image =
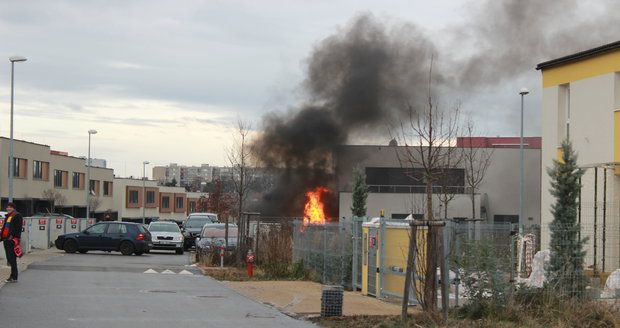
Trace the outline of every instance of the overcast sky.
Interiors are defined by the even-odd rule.
[[[285,110],[296,103],[299,84],[304,80],[304,64],[315,44],[344,25],[359,12],[370,12],[386,20],[414,22],[441,41],[443,30],[461,21],[469,2],[452,0],[427,1],[156,1],[18,1],[0,0],[0,59],[18,54],[28,57],[28,62],[16,64],[15,138],[46,144],[76,156],[86,155],[88,129],[100,131],[93,139],[92,156],[106,159],[118,176],[140,176],[144,159],[159,165],[170,163],[226,165],[223,148],[229,144],[232,124],[238,115],[251,120],[255,127],[260,127],[260,116],[267,111]],[[465,109],[486,107],[481,128],[491,135],[518,135],[519,89],[523,84],[534,91],[528,100],[526,132],[530,135],[539,135],[540,73],[531,71],[501,85],[461,100]],[[0,134],[8,137],[9,119],[10,65],[7,59],[0,67]],[[350,143],[368,142],[360,138]]]

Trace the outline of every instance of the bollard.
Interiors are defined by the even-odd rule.
[[[250,249],[247,254],[246,258],[247,270],[248,278],[250,278],[250,280],[253,276],[253,269],[254,255],[251,249]]]
[[[219,252],[220,258],[220,267],[224,267],[225,248],[226,247],[222,246],[220,248],[220,254]]]

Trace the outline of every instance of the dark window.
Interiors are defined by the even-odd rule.
[[[146,203],[149,204],[154,204],[155,202],[155,191],[147,191],[146,196]]]
[[[104,181],[103,188],[103,195],[106,196],[110,196],[112,193],[112,182],[108,181]]]
[[[41,161],[34,160],[33,163],[33,179],[43,180],[43,165]]]
[[[65,171],[58,170],[54,170],[54,186],[58,188],[64,188],[66,187],[65,183],[64,178],[68,173]]]
[[[170,198],[167,196],[163,196],[161,200],[161,207],[164,208],[169,208],[170,206]]]
[[[420,168],[379,168],[369,167],[365,169],[366,177],[366,182],[371,193],[425,193],[425,185],[424,170]],[[438,181],[434,182],[434,190],[438,190],[443,186],[456,193],[464,193],[465,173],[463,169],[452,168],[454,169],[446,169],[438,175]]]
[[[500,224],[505,223],[518,224],[519,222],[519,216],[517,215],[494,215],[494,223],[496,223]]]
[[[196,206],[196,202],[192,201],[190,201],[189,204],[189,212],[195,212]]]
[[[81,174],[77,172],[73,172],[72,177],[72,188],[77,189],[78,189],[81,187],[80,184],[80,176]]]
[[[129,191],[128,202],[131,204],[137,204],[139,201],[139,192],[136,190],[131,190]]]
[[[179,209],[184,207],[184,198],[182,197],[176,197],[176,208],[180,208]]]

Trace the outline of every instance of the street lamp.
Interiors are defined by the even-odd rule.
[[[87,169],[86,186],[87,184],[86,191],[86,210],[86,218],[89,219],[90,217],[90,199],[91,195],[90,178],[91,156],[91,136],[95,134],[97,134],[97,130],[92,129],[88,131],[88,150]]]
[[[9,157],[9,173],[8,194],[9,202],[13,202],[13,191],[14,167],[14,136],[13,130],[14,96],[14,64],[17,62],[26,62],[27,58],[20,56],[13,56],[8,59],[11,63],[11,96],[10,119],[10,134]]]
[[[524,213],[524,151],[524,136],[523,138],[524,130],[524,96],[529,94],[529,90],[525,88],[521,88],[519,93],[521,96],[521,105],[520,136],[520,183],[519,206],[519,224],[522,225],[525,221],[523,217]]]
[[[145,224],[145,217],[146,199],[146,192],[145,188],[146,176],[145,171],[146,165],[150,164],[150,162],[148,161],[144,161],[143,164],[143,179],[142,177],[143,183],[143,195],[142,214],[142,223]]]

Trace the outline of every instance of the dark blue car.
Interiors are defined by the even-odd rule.
[[[108,251],[118,251],[125,255],[141,255],[151,249],[153,245],[151,239],[151,235],[145,227],[140,224],[114,221],[115,222],[103,222],[97,223],[81,232],[61,235],[55,240],[55,247],[68,253],[73,253],[77,252],[84,253],[91,250]]]

